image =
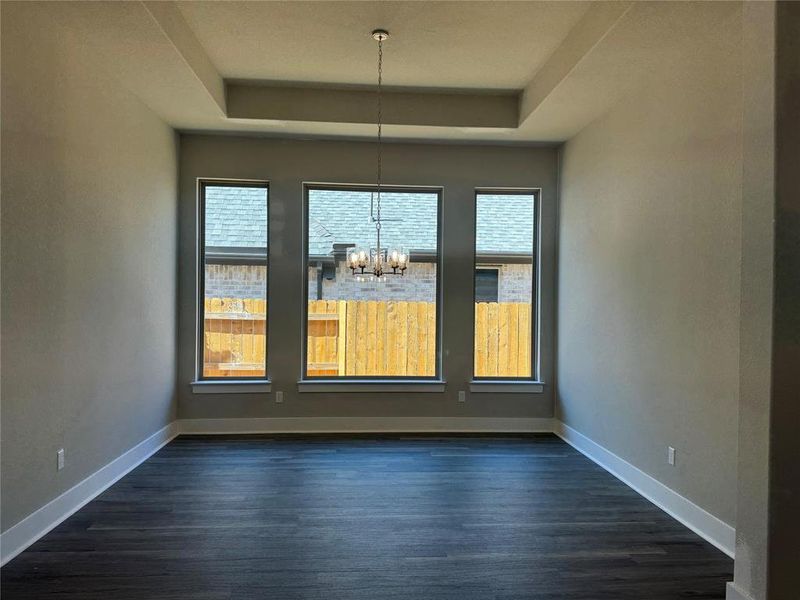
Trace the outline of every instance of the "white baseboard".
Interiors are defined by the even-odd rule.
[[[753,600],[753,598],[744,592],[733,582],[727,582],[726,587],[726,600]]]
[[[733,582],[728,582],[726,586],[726,600],[755,600],[743,591]]]
[[[152,455],[175,437],[178,433],[177,423],[173,422],[144,440],[18,523],[0,535],[0,566],[13,558],[89,502]]]
[[[282,418],[181,419],[160,430],[24,519],[0,535],[0,564],[6,563],[97,496],[180,434],[315,433],[520,433],[553,432],[610,473],[728,555],[734,557],[735,530],[730,526],[642,471],[561,422],[550,418],[412,417],[297,417]],[[752,600],[729,582],[727,600]]]
[[[732,558],[735,551],[735,529],[646,473],[558,420],[554,420],[554,433],[610,473]]]
[[[296,417],[292,418],[238,418],[216,419],[183,419],[179,421],[179,432],[187,434],[235,434],[258,433],[455,433],[508,433],[553,432],[553,422],[552,418],[494,418],[472,417]]]

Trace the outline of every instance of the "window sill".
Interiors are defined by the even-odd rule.
[[[193,381],[191,384],[193,394],[231,394],[242,393],[246,394],[263,393],[267,393],[271,392],[271,382],[268,380],[241,380],[221,381],[216,380],[212,381]]]
[[[299,393],[317,393],[334,392],[339,393],[344,392],[349,393],[372,392],[436,392],[440,393],[445,391],[446,382],[439,380],[408,380],[404,381],[390,380],[351,380],[347,381],[335,380],[302,380],[297,383]]]
[[[541,382],[509,380],[474,380],[470,382],[470,393],[543,393],[545,385]]]

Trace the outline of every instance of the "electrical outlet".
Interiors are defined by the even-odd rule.
[[[276,391],[275,396],[275,402],[278,403],[283,403],[284,401],[284,392],[282,391]]]
[[[676,453],[675,448],[670,446],[669,448],[668,446],[668,454],[667,458],[669,466],[670,465],[675,466],[675,455]]]
[[[57,451],[57,470],[60,470],[59,471],[63,469],[65,465],[65,452],[63,448]]]
[[[464,391],[459,391],[458,394],[458,402],[462,402],[460,403],[466,402],[466,392]]]

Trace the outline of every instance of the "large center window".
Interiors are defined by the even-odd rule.
[[[306,186],[306,215],[307,301],[304,374],[306,379],[322,378],[381,379],[397,378],[434,379],[439,376],[439,330],[440,190],[382,187],[380,202],[380,248],[377,243],[378,197],[374,187]],[[405,270],[393,269],[385,263],[387,273],[379,277],[369,273],[371,267],[351,269],[353,254],[362,254],[373,267],[375,255],[382,255],[390,262],[394,251],[409,258]]]

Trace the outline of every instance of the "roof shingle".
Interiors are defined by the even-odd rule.
[[[309,256],[326,256],[332,253],[334,243],[353,244],[359,247],[375,246],[375,224],[371,217],[372,191],[311,189],[309,193]],[[206,191],[206,245],[218,247],[266,247],[267,192],[264,188],[216,186],[207,186]],[[514,194],[479,194],[477,201],[477,251],[482,254],[527,254],[533,250],[534,222],[532,195]],[[430,252],[436,251],[438,210],[437,194],[428,192],[382,192],[382,246]]]

